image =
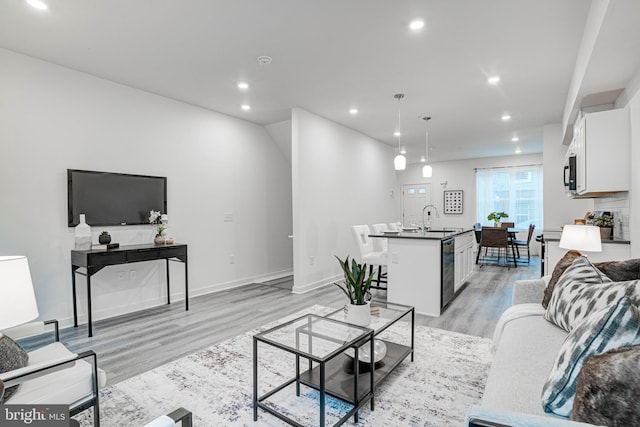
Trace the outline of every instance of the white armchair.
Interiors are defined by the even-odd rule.
[[[25,334],[30,335],[45,332],[47,325],[53,325],[54,342],[32,351],[28,353],[28,361],[26,366],[0,373],[0,402],[10,404],[60,404],[69,405],[70,415],[74,415],[87,409],[93,407],[94,426],[99,426],[99,404],[98,389],[106,383],[106,374],[97,367],[97,356],[92,350],[76,354],[68,350],[59,340],[58,321],[34,322],[27,325],[21,324],[38,316],[37,307],[26,257],[0,257],[0,328],[6,336],[17,339]],[[5,401],[1,400],[6,389],[19,384],[16,391]]]

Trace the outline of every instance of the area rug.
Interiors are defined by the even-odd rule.
[[[179,407],[184,407],[193,412],[194,426],[281,426],[286,424],[259,408],[259,421],[253,422],[252,336],[256,333],[307,313],[326,314],[333,309],[316,305],[258,329],[233,338],[101,390],[100,405],[102,427],[140,426]],[[352,416],[344,425],[378,426],[460,426],[470,405],[480,400],[490,364],[490,340],[428,327],[415,326],[415,356],[414,363],[407,359],[384,380],[376,391],[375,410],[371,411],[368,403],[359,410],[360,422],[355,424]],[[294,385],[269,398],[269,404],[304,425],[319,425],[318,392],[303,385],[300,398],[295,396]],[[261,344],[259,348],[260,393],[262,394],[293,376],[294,358],[284,356],[283,352]],[[349,410],[350,406],[336,399],[328,399],[327,404],[327,425],[331,425]],[[401,321],[384,333],[398,340],[408,339],[409,326]],[[81,413],[78,419],[82,425],[91,425],[91,415]]]

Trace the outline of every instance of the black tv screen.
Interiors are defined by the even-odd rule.
[[[161,177],[67,169],[68,189],[68,227],[76,226],[79,222],[79,214],[85,214],[87,225],[96,226],[149,224],[149,211],[153,210],[167,213],[167,177]]]

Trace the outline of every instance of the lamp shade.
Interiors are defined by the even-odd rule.
[[[394,159],[394,166],[395,170],[405,170],[406,168],[406,158],[403,154],[398,154]]]
[[[0,256],[0,330],[2,330],[26,323],[38,317],[39,314],[28,264],[27,258],[23,256]]]
[[[423,171],[422,169],[423,177],[428,178],[432,177],[432,175],[433,171],[431,166],[427,164],[428,165],[423,166]]]
[[[602,250],[600,230],[598,226],[578,225],[564,225],[559,244],[559,248],[590,252],[601,252]]]

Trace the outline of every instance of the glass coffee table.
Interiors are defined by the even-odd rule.
[[[336,359],[342,357],[345,350],[352,348],[358,354],[363,343],[369,342],[371,352],[373,349],[373,329],[349,324],[341,321],[312,314],[308,314],[253,336],[253,399],[254,421],[258,418],[259,407],[291,425],[298,426],[302,425],[263,402],[295,382],[296,386],[296,396],[300,396],[300,385],[304,384],[319,390],[319,410],[320,426],[325,426],[325,409],[327,392],[353,406],[335,425],[342,425],[352,414],[357,421],[357,410],[373,395],[371,391],[364,393],[355,393],[362,388],[358,382],[363,380],[356,365],[356,375],[351,375],[348,381],[349,387],[343,384],[343,388],[350,388],[350,397],[337,396],[327,386],[332,371],[326,366]],[[259,341],[291,354],[295,355],[296,372],[295,376],[259,397],[258,394],[258,345]],[[308,372],[301,374],[301,358],[308,360]],[[374,374],[369,372],[369,390],[373,390]],[[308,380],[309,372],[314,373],[310,376],[317,381],[313,384]]]
[[[257,421],[259,407],[292,425],[301,425],[262,402],[295,382],[296,395],[300,396],[300,384],[319,390],[320,426],[325,426],[325,400],[327,394],[349,404],[353,407],[333,425],[342,425],[351,415],[358,423],[358,409],[369,400],[374,411],[374,394],[377,387],[400,363],[410,356],[412,362],[414,355],[414,307],[377,301],[372,301],[371,321],[367,328],[346,323],[344,309],[338,309],[323,317],[309,314],[253,336],[253,362],[254,394],[253,399],[254,421]],[[264,343],[286,352],[295,355],[296,365],[295,377],[276,387],[262,396],[258,396],[258,342]],[[301,358],[308,360],[307,369],[301,373]]]

